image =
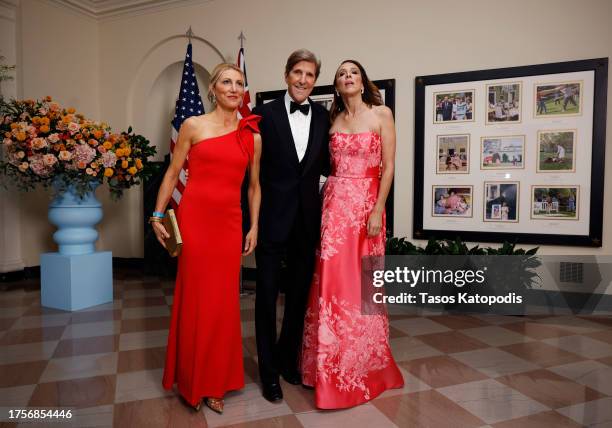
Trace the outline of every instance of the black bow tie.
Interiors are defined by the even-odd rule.
[[[294,112],[299,110],[302,114],[307,115],[308,115],[310,106],[309,104],[298,104],[291,100],[290,105],[290,114],[293,114]]]

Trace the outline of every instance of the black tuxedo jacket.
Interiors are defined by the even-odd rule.
[[[261,241],[272,243],[282,243],[287,240],[297,216],[302,215],[308,236],[317,242],[320,234],[321,210],[321,199],[319,195],[319,185],[320,175],[327,175],[329,170],[329,131],[330,123],[328,111],[322,106],[310,100],[312,115],[307,150],[301,163],[298,158],[283,97],[256,107],[252,113],[262,116],[259,126],[262,139],[262,150],[260,176],[262,199],[260,211],[258,236]]]

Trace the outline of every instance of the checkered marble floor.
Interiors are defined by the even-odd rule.
[[[247,383],[244,389],[227,395],[224,415],[218,415],[205,408],[199,414],[184,406],[174,393],[162,390],[161,381],[170,312],[173,296],[173,281],[139,276],[133,271],[115,272],[115,299],[112,303],[72,313],[42,308],[37,283],[24,281],[8,291],[0,291],[0,408],[59,407],[75,409],[73,420],[60,422],[0,423],[4,426],[147,427],[191,426],[274,427],[500,427],[547,427],[612,426],[612,318],[560,316],[512,317],[488,315],[390,316],[390,339],[393,353],[403,373],[406,386],[401,390],[390,390],[368,403],[348,410],[318,411],[313,407],[313,392],[300,387],[282,383],[285,399],[278,403],[268,403],[259,391],[254,333],[254,295],[241,298],[244,359]]]

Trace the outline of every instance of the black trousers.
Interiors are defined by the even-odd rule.
[[[311,236],[306,235],[302,214],[300,209],[287,242],[275,243],[260,240],[256,249],[257,277],[255,310],[256,336],[259,370],[262,383],[278,383],[280,372],[297,370],[303,331],[305,310],[314,268],[315,254],[317,241]],[[282,279],[287,281],[282,287],[285,292],[285,300],[283,320],[280,335],[277,341],[276,312],[276,304]],[[282,260],[286,261],[287,275],[281,278]]]

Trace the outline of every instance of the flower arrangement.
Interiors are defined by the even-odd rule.
[[[0,160],[0,173],[20,189],[25,191],[32,190],[38,183],[45,187],[54,186],[60,193],[71,185],[79,197],[92,190],[92,186],[103,183],[108,184],[112,197],[117,200],[125,190],[155,173],[157,167],[147,161],[156,151],[143,136],[134,134],[130,127],[127,132],[113,133],[106,123],[88,120],[72,108],[63,108],[49,97],[40,100],[0,100],[0,130],[4,155]]]

